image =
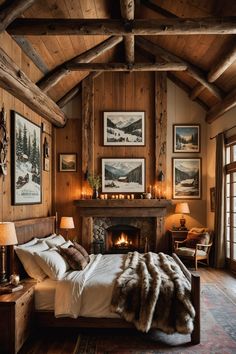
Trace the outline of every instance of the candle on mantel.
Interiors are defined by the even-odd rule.
[[[106,193],[104,196],[104,199],[108,199],[108,195]]]
[[[134,194],[131,194],[131,199],[134,199]]]
[[[85,192],[82,191],[81,196],[82,199],[85,199]]]

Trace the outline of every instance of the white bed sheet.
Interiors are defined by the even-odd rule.
[[[56,285],[57,281],[47,278],[42,281],[36,284],[35,289],[35,299],[34,297],[35,303],[35,308],[36,310],[40,310],[49,311],[54,310],[55,300],[55,295]]]

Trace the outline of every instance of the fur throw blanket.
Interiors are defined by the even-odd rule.
[[[162,253],[157,254],[150,252],[143,254],[136,252],[128,254],[125,262],[124,271],[120,274],[116,280],[113,291],[111,305],[111,311],[118,313],[123,318],[127,321],[133,323],[137,329],[143,332],[148,332],[150,328],[155,328],[169,334],[176,332],[184,334],[191,333],[193,329],[193,323],[195,315],[195,311],[190,299],[190,284],[173,258]]]

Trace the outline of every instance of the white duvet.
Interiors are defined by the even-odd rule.
[[[55,317],[63,317],[65,316],[75,318],[79,316],[88,317],[119,317],[110,311],[110,306],[113,288],[116,278],[123,271],[124,258],[126,255],[115,254],[111,255],[99,255],[90,255],[90,262],[83,271],[75,271],[67,272],[64,278],[58,282],[57,282],[55,294]]]

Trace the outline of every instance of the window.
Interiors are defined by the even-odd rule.
[[[229,262],[230,267],[232,270],[236,270],[236,136],[235,136],[227,140],[226,147],[226,256]]]

